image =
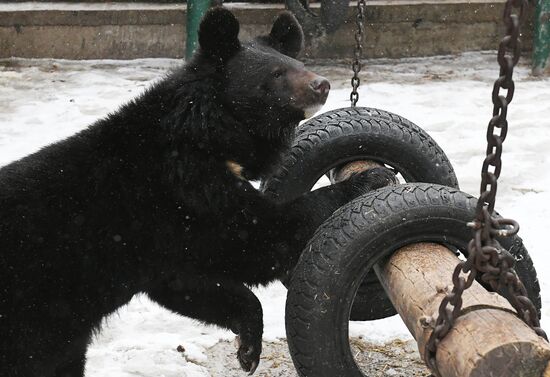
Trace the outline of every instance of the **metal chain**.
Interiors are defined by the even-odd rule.
[[[521,24],[527,9],[527,0],[507,0],[504,10],[504,22],[506,29],[506,35],[500,42],[497,58],[500,68],[499,78],[495,82],[492,94],[493,114],[488,126],[487,135],[488,144],[485,159],[482,166],[480,195],[476,209],[476,218],[467,225],[473,228],[473,237],[468,246],[468,258],[457,265],[452,275],[453,289],[443,299],[439,308],[439,314],[432,333],[425,347],[424,360],[435,376],[440,376],[436,362],[437,346],[451,329],[462,308],[462,293],[471,286],[478,274],[482,282],[489,284],[493,290],[500,293],[508,299],[520,318],[540,336],[547,339],[546,334],[540,327],[537,309],[528,297],[525,287],[514,270],[515,258],[499,244],[495,237],[508,237],[516,234],[520,228],[515,220],[499,218],[494,214],[494,210],[497,188],[497,181],[501,172],[502,163],[501,158],[502,146],[508,131],[507,113],[508,107],[513,98],[515,86],[512,77],[514,68],[519,60],[521,51],[519,37]],[[518,9],[517,14],[513,14],[514,7]],[[501,89],[507,91],[501,94]]]
[[[355,107],[359,97],[357,90],[360,84],[359,72],[360,72],[362,67],[361,63],[362,49],[363,51],[364,25],[366,3],[365,0],[358,0],[357,7],[357,11],[356,20],[357,30],[355,34],[355,41],[354,60],[352,64],[353,76],[351,80],[352,90],[350,96],[351,106]]]

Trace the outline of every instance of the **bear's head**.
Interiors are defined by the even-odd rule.
[[[200,25],[199,34],[200,53],[218,61],[224,72],[224,76],[226,80],[224,94],[237,107],[241,105],[263,112],[270,108],[291,113],[295,120],[299,121],[315,113],[326,101],[330,88],[328,80],[305,69],[304,64],[295,59],[302,49],[304,39],[302,29],[295,17],[290,12],[284,12],[275,20],[270,33],[245,43],[238,40],[239,22],[229,10],[218,6],[207,12]]]
[[[247,131],[255,136],[257,145],[263,143],[266,148],[275,147],[280,150],[284,144],[288,144],[298,122],[316,112],[326,101],[330,88],[328,80],[308,70],[296,58],[302,49],[304,40],[302,29],[295,17],[289,12],[281,13],[272,26],[270,33],[246,42],[239,41],[239,22],[227,8],[215,7],[208,11],[201,22],[199,30],[199,49],[197,54],[201,61],[205,60],[214,63],[223,81],[218,92],[222,104],[236,118],[245,123]],[[254,157],[258,158],[259,151]]]

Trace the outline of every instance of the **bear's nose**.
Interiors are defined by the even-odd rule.
[[[327,97],[330,90],[330,84],[328,80],[322,77],[319,77],[311,82],[310,85],[313,90],[319,95],[326,98]]]

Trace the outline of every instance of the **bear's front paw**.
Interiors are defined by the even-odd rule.
[[[262,340],[261,335],[254,335],[250,332],[245,332],[237,336],[238,349],[237,354],[237,358],[240,364],[242,369],[252,375],[258,367],[259,363],[260,356],[262,348]]]
[[[399,183],[397,178],[393,171],[384,167],[377,167],[356,174],[351,177],[350,180],[356,194],[360,195],[369,191],[375,190],[387,186],[397,184]]]

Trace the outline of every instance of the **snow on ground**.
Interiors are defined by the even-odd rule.
[[[26,60],[0,60],[0,165],[6,164],[52,142],[77,132],[133,97],[180,62],[174,60],[98,61]],[[462,190],[474,194],[479,191],[479,172],[485,148],[485,130],[492,111],[490,100],[492,84],[498,73],[494,59],[495,53],[470,53],[459,56],[397,60],[381,60],[368,62],[359,105],[381,108],[400,114],[426,129],[446,152],[456,170]],[[520,233],[533,259],[541,280],[543,304],[543,326],[550,330],[550,274],[546,274],[550,260],[544,235],[550,214],[550,152],[550,78],[530,78],[528,66],[516,69],[516,94],[509,111],[510,132],[504,146],[503,169],[496,206],[502,214],[518,220],[522,227]],[[105,320],[102,331],[95,339],[88,353],[87,376],[128,376],[209,377],[206,349],[221,340],[233,339],[232,334],[168,312],[141,295],[136,297],[126,306]],[[255,290],[264,307],[265,341],[274,341],[285,336],[284,325],[284,304],[286,291],[281,284],[277,283]],[[410,335],[397,316],[385,320],[351,324],[351,335],[362,335],[369,341],[385,341],[395,338],[409,339]],[[333,89],[324,110],[348,106],[350,73],[348,68],[325,64],[312,69],[331,78]],[[185,350],[183,357],[176,349],[180,344]]]

